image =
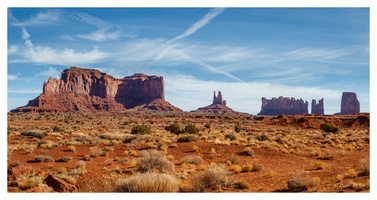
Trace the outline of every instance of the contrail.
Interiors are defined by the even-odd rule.
[[[174,53],[176,53],[189,60],[207,69],[208,70],[218,74],[221,74],[233,79],[234,79],[243,83],[246,83],[243,80],[225,71],[222,71],[200,60],[196,58],[190,56],[179,50],[175,49],[174,48]]]
[[[216,8],[212,9],[200,20],[194,24],[189,27],[191,28],[188,29],[182,34],[166,42],[166,44],[170,44],[176,41],[184,38],[194,33],[202,27],[208,23],[215,17],[221,13],[224,9],[225,8]],[[154,59],[154,61],[158,61],[173,47],[169,45],[169,46],[162,50],[158,56]]]
[[[168,44],[171,43],[175,42],[177,40],[182,39],[194,33],[202,27],[208,23],[215,17],[221,13],[224,9],[225,8],[214,8],[209,12],[200,20],[194,24],[182,34],[172,39],[167,42]]]

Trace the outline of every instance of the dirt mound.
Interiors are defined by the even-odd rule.
[[[270,125],[289,126],[293,126],[303,128],[311,128],[316,129],[320,128],[320,125],[324,123],[331,123],[337,126],[342,128],[369,127],[370,123],[370,119],[369,114],[365,113],[365,114],[350,115],[342,116],[337,116],[315,115],[297,115],[293,116],[287,115],[280,115],[276,117],[266,119],[266,123]]]

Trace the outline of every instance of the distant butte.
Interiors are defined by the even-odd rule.
[[[211,105],[197,109],[197,110],[191,112],[209,113],[239,113],[226,106],[226,102],[227,101],[223,100],[221,92],[219,90],[217,97],[215,92],[214,91],[213,102]]]
[[[336,113],[333,115],[349,115],[353,114],[360,113],[360,104],[357,98],[357,97],[356,93],[352,92],[343,92],[341,102],[341,111],[340,113]]]
[[[308,113],[308,103],[306,100],[305,103],[302,99],[298,99],[286,97],[285,98],[281,96],[278,98],[267,99],[264,97],[262,97],[262,104],[260,113],[257,114],[260,115],[299,115],[303,114]]]
[[[11,112],[67,112],[82,111],[86,112],[103,111],[125,111],[129,109],[138,110],[159,110],[182,111],[165,100],[164,93],[164,81],[162,76],[149,76],[142,74],[135,74],[131,76],[127,76],[122,79],[118,79],[94,69],[87,69],[76,67],[72,67],[63,71],[60,79],[49,78],[47,83],[45,82],[43,86],[43,94],[32,100],[25,106],[11,110]]]

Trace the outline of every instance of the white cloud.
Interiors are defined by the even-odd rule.
[[[197,108],[206,106],[211,104],[212,102],[213,91],[221,91],[225,100],[227,101],[227,105],[235,111],[244,112],[255,114],[259,113],[261,108],[261,98],[264,97],[269,98],[282,96],[287,97],[293,97],[297,99],[301,98],[309,103],[309,113],[312,98],[318,100],[324,97],[325,113],[332,114],[339,111],[342,91],[319,88],[320,87],[299,87],[276,84],[256,82],[248,82],[244,83],[238,82],[227,82],[207,81],[199,80],[193,77],[174,74],[167,74],[163,76],[165,80],[166,100],[178,107],[186,111],[196,110]]]
[[[40,72],[39,74],[40,76],[44,76],[56,78],[58,79],[60,76],[61,72],[56,69],[58,68],[50,67],[49,68],[49,69],[45,71]]]
[[[42,93],[42,91],[38,89],[16,89],[18,90],[13,89],[9,89],[8,92],[8,93],[21,94],[27,94],[25,93],[32,94],[37,94]]]
[[[10,60],[10,62],[27,62],[47,64],[66,65],[70,66],[71,65],[77,65],[82,64],[95,63],[109,57],[109,54],[105,52],[99,50],[99,48],[95,47],[91,50],[86,52],[77,52],[76,50],[67,48],[62,50],[54,49],[48,46],[34,46],[30,40],[25,40],[25,48],[18,54],[23,58],[20,60]]]
[[[30,38],[30,36],[26,29],[27,28],[22,27],[22,40],[26,40]]]
[[[16,80],[18,79],[18,75],[14,75],[8,74],[7,79],[9,80],[13,80],[11,81]]]
[[[18,52],[19,48],[17,45],[11,45],[9,49],[8,47],[8,53],[9,55],[14,54],[16,54]]]

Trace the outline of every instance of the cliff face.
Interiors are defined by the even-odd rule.
[[[337,115],[349,115],[357,113],[360,113],[360,104],[357,98],[357,97],[356,93],[350,92],[343,92],[341,102],[341,112],[339,113],[334,113]]]
[[[305,102],[301,99],[289,98],[285,98],[281,96],[278,98],[267,99],[264,97],[262,97],[262,101],[261,112],[257,114],[260,115],[298,115],[306,113],[308,113],[308,103],[306,100]]]
[[[217,97],[215,91],[214,93],[213,102],[211,105],[197,109],[197,110],[191,112],[195,112],[212,113],[239,113],[226,106],[226,101],[222,99],[222,95],[220,91],[219,90]]]
[[[49,78],[48,82],[43,84],[43,93],[38,97],[30,101],[26,106],[11,110],[11,112],[58,112],[81,111],[123,111],[132,108],[144,109],[171,110],[181,111],[180,109],[173,106],[164,99],[164,84],[163,77],[153,76],[149,76],[142,74],[137,74],[120,79],[115,78],[97,70],[80,68],[76,67],[72,67],[63,71],[60,79]]]
[[[324,114],[324,100],[323,98],[319,100],[317,105],[316,100],[313,99],[312,101],[311,110],[311,114]]]

